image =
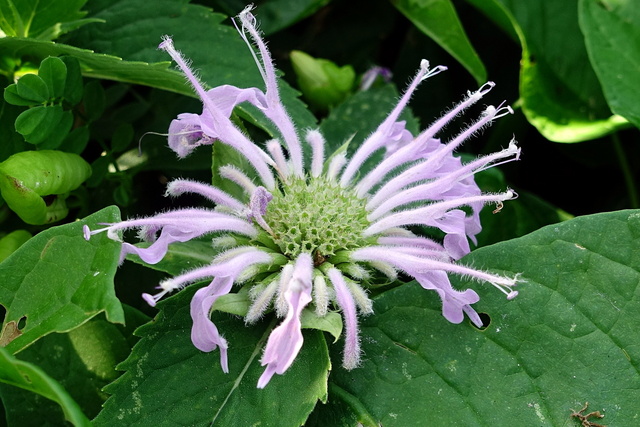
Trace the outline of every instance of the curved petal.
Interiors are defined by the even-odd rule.
[[[313,263],[309,254],[302,253],[296,261],[292,277],[287,286],[284,296],[288,306],[286,318],[270,335],[261,362],[263,366],[267,366],[260,378],[257,387],[264,388],[275,373],[282,374],[290,367],[301,348],[303,343],[303,338],[301,330],[300,316],[303,309],[311,300]]]
[[[214,350],[219,347],[220,349],[221,367],[224,372],[228,374],[227,344],[226,340],[220,335],[217,328],[210,318],[210,312],[211,308],[217,299],[221,296],[229,293],[233,284],[233,278],[229,276],[223,277],[216,277],[209,286],[198,290],[192,299],[190,306],[190,311],[193,322],[191,333],[191,339],[195,347],[204,352],[209,352]]]
[[[359,365],[361,352],[355,302],[353,297],[347,286],[343,277],[339,270],[332,268],[327,273],[336,293],[336,300],[342,311],[345,321],[345,346],[343,356],[343,366],[350,370],[355,368]]]
[[[183,158],[187,156],[196,148],[201,145],[209,145],[213,143],[215,139],[205,134],[202,130],[200,116],[189,113],[179,114],[177,119],[173,119],[169,127],[168,140],[169,147],[177,154],[179,158]]]
[[[436,291],[439,295],[442,301],[443,306],[442,311],[444,317],[449,321],[456,324],[461,323],[464,318],[465,311],[472,322],[478,327],[484,326],[478,314],[470,305],[479,301],[480,299],[477,293],[470,289],[463,291],[458,291],[453,288],[446,273],[442,271],[433,271],[417,275],[416,279],[423,288]]]

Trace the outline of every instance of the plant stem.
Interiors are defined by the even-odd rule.
[[[613,133],[611,136],[614,148],[624,177],[631,208],[636,209],[640,207],[640,203],[638,197],[638,193],[634,178],[617,133]]]

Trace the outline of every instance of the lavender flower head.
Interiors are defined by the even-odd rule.
[[[169,125],[169,146],[182,158],[201,145],[226,144],[243,155],[260,179],[256,183],[234,166],[220,167],[219,174],[244,188],[245,197],[240,200],[211,185],[180,179],[168,183],[167,195],[198,194],[217,205],[214,209],[195,208],[172,211],[147,218],[127,220],[93,231],[85,229],[85,237],[106,231],[111,239],[119,240],[122,229],[138,229],[140,238],[152,244],[144,249],[124,242],[121,257],[134,253],[147,263],[157,263],[166,255],[169,245],[215,233],[214,244],[227,249],[206,265],[161,282],[158,294],[142,296],[152,306],[162,297],[191,283],[211,279],[210,284],[198,290],[191,301],[192,341],[197,348],[208,353],[219,348],[222,370],[228,372],[227,343],[209,317],[214,302],[240,284],[250,287],[252,302],[244,319],[250,325],[272,310],[283,320],[270,334],[260,363],[266,367],[257,385],[263,389],[275,374],[282,374],[291,366],[302,346],[301,314],[305,309],[321,317],[333,310],[340,311],[344,320],[343,366],[351,370],[359,365],[361,354],[357,315],[372,314],[372,303],[367,294],[367,279],[375,270],[395,280],[399,271],[414,278],[423,288],[436,291],[442,300],[444,318],[454,323],[461,323],[465,314],[478,327],[483,325],[472,305],[480,299],[472,288],[461,291],[451,287],[449,272],[492,284],[510,299],[516,296],[516,277],[504,277],[468,267],[455,262],[471,251],[469,244],[480,231],[479,213],[484,204],[498,204],[517,196],[510,190],[497,194],[482,194],[472,175],[495,165],[518,159],[520,151],[512,140],[504,150],[464,164],[452,154],[471,135],[512,110],[508,106],[487,107],[480,118],[446,143],[435,137],[450,120],[481,99],[494,85],[490,81],[466,97],[419,135],[412,135],[398,118],[419,84],[446,69],[442,65],[431,69],[425,60],[391,113],[349,159],[342,151],[326,158],[324,136],[317,130],[304,130],[304,140],[311,148],[310,170],[304,170],[302,142],[280,99],[274,65],[249,7],[239,15],[236,27],[251,50],[267,90],[245,89],[227,85],[205,90],[168,36],[159,46],[173,58],[203,102],[202,114],[183,113]],[[234,107],[246,101],[259,109],[279,129],[280,137],[269,141],[262,147],[254,143],[229,119]],[[413,233],[407,227],[413,225],[438,228],[446,235],[441,243]],[[385,150],[385,158],[365,176],[356,176],[365,161],[377,150]]]

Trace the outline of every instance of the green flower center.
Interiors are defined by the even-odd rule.
[[[364,200],[357,197],[351,189],[344,189],[337,183],[322,177],[321,178],[294,179],[291,183],[283,184],[281,188],[273,192],[273,199],[269,202],[264,219],[271,228],[274,234],[273,239],[284,255],[293,258],[304,252],[311,253],[318,264],[341,250],[351,250],[365,245],[366,241],[362,234],[369,225]]]

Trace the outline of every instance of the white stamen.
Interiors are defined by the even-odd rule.
[[[277,295],[275,301],[276,315],[279,317],[284,317],[288,310],[288,304],[286,300],[284,295],[292,278],[294,269],[293,264],[289,263],[282,268],[278,287],[277,288]]]
[[[320,317],[324,317],[328,311],[328,307],[330,299],[328,289],[325,278],[322,274],[317,274],[314,279],[313,288],[313,298],[316,309],[315,310],[316,314]]]
[[[219,174],[224,178],[228,179],[242,187],[246,193],[250,195],[253,194],[257,187],[248,176],[232,165],[226,165],[219,168]]]
[[[258,294],[254,299],[245,317],[245,322],[250,324],[255,322],[261,318],[269,306],[279,286],[279,282],[277,279],[270,282],[268,286],[265,286],[263,291]],[[255,286],[252,290],[257,288]]]
[[[267,149],[271,155],[276,166],[276,168],[280,175],[285,179],[289,176],[290,171],[280,142],[274,139],[267,142],[266,145]]]
[[[373,313],[373,304],[367,295],[366,291],[358,284],[350,280],[345,280],[347,286],[359,310],[363,314],[369,314]]]
[[[429,71],[421,78],[421,82],[440,73],[449,69],[445,66],[440,65],[428,70]],[[428,61],[424,60],[422,62],[426,62],[427,68],[428,69],[428,65],[429,65]],[[421,68],[423,64],[421,62]]]
[[[327,171],[327,176],[331,181],[335,181],[342,168],[343,168],[347,161],[345,153],[339,153],[332,158]]]
[[[316,130],[309,130],[306,135],[306,140],[312,148],[312,154],[311,175],[314,177],[319,177],[322,173],[324,161],[324,150],[325,142],[324,138],[320,132]]]

